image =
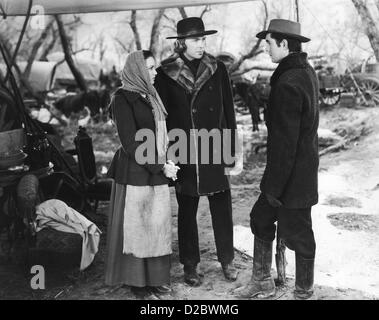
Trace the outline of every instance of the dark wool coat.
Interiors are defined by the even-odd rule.
[[[225,175],[225,167],[231,162],[224,160],[215,165],[213,160],[218,158],[217,153],[213,159],[213,150],[222,155],[223,142],[219,143],[220,148],[211,142],[208,147],[201,139],[194,145],[195,138],[189,139],[191,129],[201,129],[223,131],[219,129],[232,129],[235,134],[236,124],[232,94],[229,77],[225,65],[218,61],[212,56],[206,53],[201,60],[198,68],[196,80],[189,68],[179,56],[173,56],[162,63],[161,67],[157,68],[157,75],[155,79],[155,86],[168,112],[167,123],[168,131],[175,129],[183,129],[188,139],[187,147],[188,153],[184,162],[182,157],[179,163],[178,179],[176,185],[177,192],[193,196],[206,195],[230,189],[229,176]],[[209,154],[209,161],[206,165],[202,159],[201,148]],[[228,145],[229,149],[235,147]]]
[[[110,105],[112,117],[116,125],[121,145],[115,154],[112,161],[107,174],[109,177],[114,179],[116,183],[134,185],[134,186],[159,185],[168,184],[168,180],[163,173],[163,164],[154,163],[150,164],[147,163],[142,165],[138,163],[135,158],[136,149],[144,142],[134,140],[136,133],[139,129],[150,129],[155,134],[155,125],[151,104],[139,94],[122,89],[118,89],[115,93],[113,97]]]
[[[281,61],[271,78],[271,89],[266,121],[268,131],[267,152],[267,165],[261,183],[261,192],[271,195],[280,200],[285,208],[306,208],[310,207],[318,202],[318,169],[319,161],[317,132],[319,121],[318,94],[319,90],[317,77],[314,70],[307,61],[307,53],[292,53]]]

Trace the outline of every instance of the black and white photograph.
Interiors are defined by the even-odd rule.
[[[295,300],[379,300],[379,0],[0,0],[0,300],[129,300],[139,304],[128,305],[137,316],[165,318],[219,315],[238,318],[246,301]]]

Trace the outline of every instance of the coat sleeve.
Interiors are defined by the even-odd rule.
[[[157,74],[155,80],[154,85],[164,105],[167,111],[168,100],[168,96],[167,87],[165,84],[165,80],[162,74],[162,72],[158,67],[157,72]]]
[[[302,108],[302,96],[300,90],[294,86],[287,83],[279,83],[275,89],[275,97],[271,107],[273,107],[272,113],[272,117],[270,125],[269,142],[269,149],[267,157],[266,176],[264,188],[264,192],[278,199],[280,198],[291,174],[296,159],[297,145],[299,136]]]
[[[237,128],[236,124],[236,120],[234,108],[233,96],[232,92],[231,83],[228,73],[224,64],[220,62],[220,66],[222,74],[222,87],[223,99],[224,113],[226,120],[228,129],[235,129]]]
[[[137,132],[137,128],[133,112],[132,107],[125,98],[119,95],[114,95],[111,104],[113,111],[113,119],[116,125],[117,130],[122,147],[127,154],[135,157],[136,149],[144,142],[136,141],[135,137]],[[163,164],[143,164],[142,166],[149,170],[153,174],[158,174],[163,168]]]
[[[169,111],[168,108],[169,94],[168,89],[166,84],[166,80],[162,70],[159,67],[157,70],[157,74],[155,80],[154,85],[168,113],[168,117],[170,117]],[[167,155],[167,159],[170,160],[176,160],[177,157],[171,152],[171,148],[170,148],[175,142],[170,140],[169,142]],[[167,129],[170,139],[170,133],[166,120]]]
[[[227,128],[230,129],[231,137],[231,146],[230,148],[232,157],[235,157],[236,153],[236,147],[235,140],[237,133],[236,117],[235,114],[233,96],[232,92],[231,83],[227,70],[224,64],[220,62],[219,65],[221,70],[222,76],[222,87],[223,103],[223,107],[224,115],[226,120]],[[228,164],[227,167],[233,167],[235,164],[235,160],[232,164]]]

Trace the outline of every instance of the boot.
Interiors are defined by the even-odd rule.
[[[225,278],[230,281],[236,281],[238,274],[238,272],[233,263],[234,262],[231,262],[227,264],[221,264],[222,266],[222,268]]]
[[[255,298],[253,297],[264,299],[275,295],[275,285],[273,277],[271,275],[272,253],[272,249],[273,243],[261,240],[254,236],[254,246],[253,269],[252,277],[249,283],[245,286],[234,291],[236,295],[242,298]]]
[[[135,296],[138,300],[161,300],[152,292],[150,291],[148,287],[131,287],[131,291]]]
[[[314,259],[306,259],[302,257],[295,253],[296,265],[296,272],[295,289],[294,293],[295,299],[302,299],[300,300],[309,299],[313,294],[314,270]]]
[[[191,265],[187,264],[185,265],[184,266],[184,279],[187,284],[194,287],[197,287],[201,285],[201,280],[200,276],[197,272],[197,266],[195,265]]]

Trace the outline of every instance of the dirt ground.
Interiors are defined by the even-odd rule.
[[[331,130],[348,141],[344,147],[336,152],[327,154],[321,157],[320,168],[320,203],[313,209],[313,220],[317,246],[315,277],[315,299],[326,300],[355,300],[378,299],[379,295],[379,244],[379,125],[379,107],[365,108],[361,107],[349,108],[334,106],[321,112],[320,127]],[[173,250],[171,275],[173,292],[168,295],[160,295],[160,299],[186,300],[199,299],[223,300],[236,299],[232,293],[234,289],[246,283],[250,279],[252,265],[249,223],[249,213],[259,194],[259,182],[263,172],[265,159],[264,149],[256,155],[253,148],[264,141],[265,135],[264,125],[259,132],[251,133],[250,115],[239,115],[238,120],[244,131],[244,170],[240,175],[232,177],[233,212],[235,228],[235,264],[239,271],[239,276],[236,282],[227,282],[224,278],[216,256],[208,202],[206,198],[201,198],[199,206],[198,219],[201,259],[200,269],[204,274],[203,284],[197,288],[190,287],[183,282],[182,267],[178,261],[177,225],[176,220],[177,205],[174,190],[171,190],[173,213]],[[30,285],[31,275],[23,271],[20,267],[0,256],[0,299],[136,299],[128,287],[119,286],[109,287],[104,284],[104,262],[106,239],[107,203],[101,203],[96,215],[90,214],[91,218],[103,232],[99,251],[92,265],[83,272],[79,272],[78,267],[52,266],[46,269],[46,290],[31,290]],[[99,168],[107,165],[117,145],[117,140],[111,127],[93,127],[89,129],[93,137]],[[287,249],[288,279],[286,285],[279,288],[274,299],[281,300],[293,300],[292,292],[294,285],[294,255]],[[67,130],[68,135],[67,143],[71,142],[75,130]]]

